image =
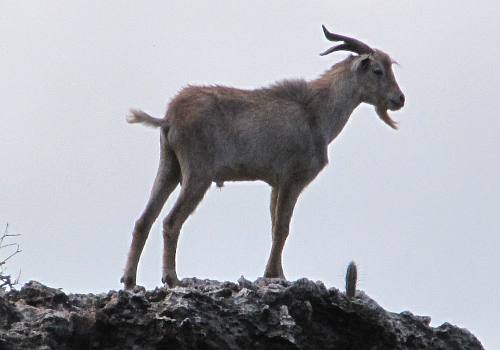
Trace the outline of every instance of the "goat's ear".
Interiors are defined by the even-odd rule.
[[[364,55],[360,55],[355,58],[351,65],[351,69],[352,71],[365,70],[369,67],[372,60],[372,59],[371,55],[367,54],[362,54]]]

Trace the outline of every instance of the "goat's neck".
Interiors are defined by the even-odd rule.
[[[315,91],[315,98],[312,105],[318,121],[319,130],[323,136],[324,140],[329,143],[333,141],[343,129],[355,108],[363,101],[356,80],[356,76],[348,69],[340,71],[330,71],[318,79],[311,82],[311,86]]]

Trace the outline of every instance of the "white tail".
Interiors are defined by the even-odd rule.
[[[153,127],[155,128],[159,127],[166,126],[167,124],[166,120],[164,119],[155,118],[144,112],[140,110],[132,109],[130,109],[129,112],[126,117],[126,121],[129,123],[139,123],[144,124],[147,126]]]

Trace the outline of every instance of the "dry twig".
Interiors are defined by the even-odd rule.
[[[11,275],[4,274],[5,270],[5,266],[6,262],[16,255],[22,251],[18,243],[8,243],[4,244],[5,240],[11,237],[16,237],[21,235],[19,234],[12,234],[8,232],[9,227],[8,223],[7,223],[3,233],[0,237],[0,249],[4,248],[17,247],[13,250],[4,258],[0,260],[0,289],[7,287],[11,289],[18,283],[20,272],[16,278],[13,281]]]

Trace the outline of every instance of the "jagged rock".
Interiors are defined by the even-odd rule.
[[[115,291],[97,295],[67,294],[33,281],[27,283],[21,290],[0,294],[0,349],[76,350],[83,349],[200,349],[302,349],[383,350],[387,349],[406,350],[420,349],[455,350],[461,349],[476,350],[483,349],[480,343],[469,331],[446,323],[436,328],[429,326],[430,318],[414,315],[407,311],[399,314],[388,312],[359,290],[355,298],[349,298],[335,288],[327,289],[323,283],[302,279],[292,282],[275,279],[262,279],[252,282],[241,277],[237,283],[194,279],[184,279],[176,289],[158,288],[152,291],[136,287],[133,292]]]

